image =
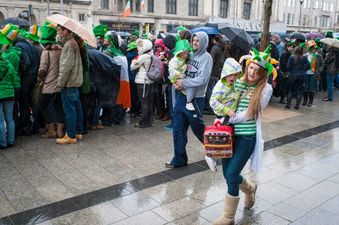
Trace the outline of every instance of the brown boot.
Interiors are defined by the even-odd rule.
[[[54,138],[56,137],[56,133],[54,125],[54,123],[50,123],[52,124],[48,124],[46,125],[47,131],[46,133],[41,135],[42,138]]]
[[[235,216],[239,201],[240,197],[238,196],[231,196],[227,194],[225,197],[224,204],[224,210],[222,214],[213,224],[214,225],[233,225],[235,222],[234,218]]]
[[[255,202],[255,194],[257,189],[257,185],[254,183],[249,182],[245,177],[240,185],[240,190],[245,193],[245,200],[244,207],[248,209],[252,208]]]
[[[77,138],[70,138],[66,133],[65,136],[62,138],[58,138],[56,141],[57,144],[73,144],[77,142]]]
[[[63,132],[64,128],[64,124],[62,123],[57,123],[57,133],[56,134],[58,138],[62,138],[64,135],[64,130]]]

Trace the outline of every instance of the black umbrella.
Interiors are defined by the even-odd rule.
[[[304,34],[298,32],[294,32],[294,33],[289,34],[286,36],[290,39],[294,39],[296,40],[305,41],[306,39],[306,38]]]
[[[21,28],[29,28],[30,26],[30,25],[29,21],[28,21],[24,19],[22,19],[18,17],[11,17],[13,18],[8,18],[4,20],[0,23],[0,26],[3,27],[10,23],[18,26]]]
[[[244,29],[240,28],[230,24],[219,24],[219,31],[227,37],[232,43],[233,44],[237,46],[246,52],[248,52],[251,48],[255,46],[255,44],[253,40]]]

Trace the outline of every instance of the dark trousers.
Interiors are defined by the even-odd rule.
[[[38,105],[42,115],[46,123],[49,124],[54,122],[59,123],[64,123],[64,115],[61,98],[61,94],[59,91],[58,93],[46,94],[42,94],[39,96],[39,100]]]
[[[141,103],[141,110],[142,110],[141,114],[141,118],[139,122],[140,126],[141,125],[151,126],[153,122],[154,106],[154,84],[145,84],[147,85],[141,84],[137,84],[137,88],[139,99]]]
[[[190,126],[195,136],[203,143],[203,136],[205,125],[202,119],[202,115],[204,108],[204,103],[205,99],[204,97],[200,98],[194,98],[192,102],[195,107],[196,111],[190,111],[186,109],[186,103],[187,101],[186,96],[181,93],[176,96],[175,108],[174,106],[172,122],[173,122],[173,132],[174,152],[174,156],[171,162],[173,165],[178,167],[187,165],[187,159],[188,161],[186,150],[186,145],[188,140],[187,136],[187,132],[189,127]]]
[[[137,115],[141,113],[141,105],[139,100],[137,88],[137,84],[133,82],[135,81],[134,80],[130,80],[130,86],[131,100],[131,104],[130,113],[133,114],[137,114]]]

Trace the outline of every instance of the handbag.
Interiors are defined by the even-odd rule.
[[[206,126],[204,132],[204,143],[205,153],[208,157],[217,158],[231,158],[233,155],[233,128],[230,126],[222,125],[220,121],[218,121],[212,126]]]

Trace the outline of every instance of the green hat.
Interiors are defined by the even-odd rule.
[[[127,51],[131,51],[132,50],[137,49],[137,45],[138,47],[137,42],[136,40],[134,41],[133,41],[128,44],[128,48]]]
[[[102,24],[95,26],[93,30],[93,32],[96,38],[103,38],[108,30],[108,26],[107,25],[103,25]]]
[[[333,31],[326,31],[325,33],[325,37],[328,38],[333,38]]]
[[[27,36],[25,38],[29,39],[36,42],[40,42],[40,38],[38,34],[39,30],[39,26],[35,25],[33,25],[32,27],[31,25],[29,32],[27,32]]]
[[[178,41],[176,43],[174,55],[176,56],[181,53],[185,51],[190,51],[192,50],[190,45],[188,41],[189,40],[184,40],[186,39]]]
[[[55,26],[53,24],[46,22],[44,26],[42,26],[40,30],[41,32],[41,36],[40,43],[43,44],[55,44],[56,42],[57,30]]]
[[[11,45],[15,39],[19,31],[18,27],[12,24],[8,24],[1,30],[0,35],[0,43],[5,44],[9,44]]]
[[[177,29],[177,33],[178,32],[182,30],[187,30],[187,28],[183,26],[179,26]]]
[[[275,80],[277,76],[277,72],[273,65],[277,65],[278,63],[279,62],[275,59],[271,58],[270,53],[271,49],[271,45],[268,45],[264,52],[260,52],[256,49],[254,48],[253,47],[251,52],[250,50],[250,55],[246,55],[241,57],[239,61],[240,62],[242,63],[243,60],[246,59],[246,64],[252,62],[267,70],[267,75],[273,74],[273,80]]]
[[[140,36],[140,32],[138,30],[134,30],[132,33],[132,35],[134,35],[138,37]]]

